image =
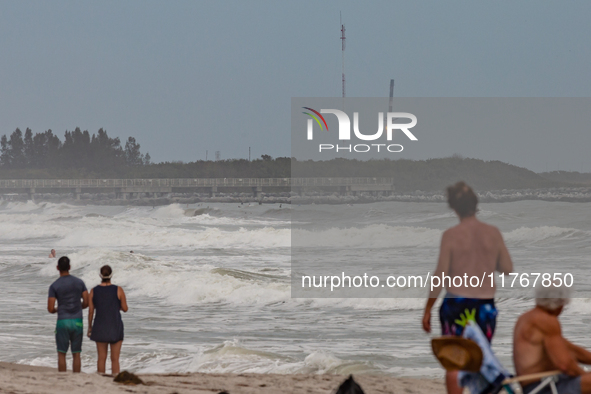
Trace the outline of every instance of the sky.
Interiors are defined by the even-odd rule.
[[[247,158],[249,146],[253,155],[290,156],[291,97],[341,97],[341,53],[339,12],[346,26],[347,42],[345,57],[348,97],[388,97],[390,78],[395,78],[395,97],[591,97],[591,46],[587,45],[591,32],[591,2],[506,1],[368,1],[363,3],[354,1],[113,1],[87,2],[59,1],[0,1],[0,134],[9,134],[18,127],[39,132],[51,129],[63,139],[63,132],[77,127],[95,133],[101,127],[124,140],[133,135],[154,161],[189,161],[211,159],[218,150],[222,159]],[[479,143],[478,130],[470,133],[471,144],[454,144],[457,133],[431,155],[438,158],[456,154],[488,160],[498,159],[537,171],[562,169],[591,172],[591,160],[582,147],[591,146],[591,131],[583,128],[561,131],[565,136],[560,148],[543,153],[528,148],[533,137],[539,145],[556,140],[552,133],[512,135],[512,149],[503,151],[506,141],[501,130],[497,139],[486,138],[486,143]]]

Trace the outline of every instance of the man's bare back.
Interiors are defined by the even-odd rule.
[[[509,274],[514,268],[500,231],[495,227],[479,221],[474,215],[466,218],[462,218],[459,224],[445,231],[442,238],[441,249],[438,265],[435,274],[443,272],[451,277],[468,275],[468,277],[475,276],[481,278],[484,272],[488,275],[496,271]],[[491,280],[485,280],[482,287],[452,287],[448,287],[448,291],[456,295],[471,298],[493,298],[495,293],[494,282],[491,287]]]
[[[496,271],[506,274],[512,272],[513,266],[512,262],[499,230],[495,227],[481,222],[476,218],[478,198],[475,192],[465,182],[461,181],[447,188],[447,199],[449,206],[458,216],[461,223],[443,232],[437,266],[432,276],[442,278],[439,284],[431,288],[422,319],[422,324],[424,331],[431,333],[431,311],[443,287],[447,288],[448,293],[440,308],[440,320],[443,335],[462,336],[463,324],[457,324],[458,320],[465,319],[464,312],[468,308],[479,315],[477,322],[489,341],[493,338],[497,312],[494,303],[495,286],[489,278]],[[448,394],[463,393],[458,384],[457,371],[446,371],[446,386]],[[473,277],[483,282],[474,287]]]

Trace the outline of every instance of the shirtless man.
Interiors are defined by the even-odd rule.
[[[472,189],[463,182],[459,182],[447,188],[448,203],[458,216],[461,223],[443,232],[438,263],[433,275],[441,278],[443,275],[450,278],[442,280],[442,286],[434,287],[430,294],[426,304],[422,322],[423,328],[426,332],[431,333],[431,310],[444,286],[448,292],[440,308],[442,335],[461,336],[468,317],[474,318],[490,342],[495,331],[497,311],[494,304],[495,286],[486,276],[496,271],[507,274],[513,271],[513,264],[500,232],[497,228],[479,221],[476,217],[478,199]],[[454,286],[452,278],[456,276],[465,277],[477,276],[479,280],[485,275],[484,283],[478,287],[466,286],[465,280],[460,287]],[[457,371],[451,371],[446,374],[447,393],[463,393],[457,382]]]
[[[563,286],[559,287],[551,286],[546,288],[539,283],[536,289],[536,307],[525,313],[518,319],[514,331],[513,358],[517,376],[548,371],[558,370],[562,372],[556,385],[558,392],[570,394],[591,393],[591,372],[585,372],[578,363],[591,364],[591,352],[571,343],[562,336],[560,324],[558,318],[564,307],[570,300],[570,289]],[[527,394],[536,388],[540,381],[522,381],[523,394]],[[551,394],[551,389],[547,385],[539,394]]]
[[[51,258],[56,258],[56,253],[55,249],[51,249],[50,253],[48,257]]]

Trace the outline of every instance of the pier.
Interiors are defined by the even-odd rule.
[[[116,198],[127,199],[145,197],[159,197],[169,195],[173,193],[207,193],[213,197],[219,193],[242,192],[252,193],[255,197],[264,192],[294,192],[300,195],[310,191],[337,192],[344,195],[362,192],[389,194],[394,190],[394,178],[367,177],[344,178],[340,177],[324,178],[184,178],[162,179],[0,179],[0,195],[26,193],[30,199],[34,199],[35,194],[72,194],[76,199],[80,199],[80,195],[86,193],[115,193]]]

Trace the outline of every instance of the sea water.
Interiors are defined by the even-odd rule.
[[[47,257],[51,248],[71,258],[72,274],[84,280],[89,290],[100,282],[98,268],[107,263],[114,269],[113,283],[124,288],[130,311],[124,314],[125,334],[120,367],[137,372],[330,373],[367,373],[400,376],[443,376],[442,370],[430,352],[430,336],[420,329],[424,299],[412,298],[320,299],[291,299],[290,279],[291,207],[287,205],[215,203],[153,207],[70,205],[64,203],[4,202],[0,205],[0,361],[55,367],[56,361],[54,334],[56,316],[46,312],[48,287],[58,276],[56,260]],[[323,239],[361,242],[372,247],[370,257],[397,254],[410,256],[426,270],[434,269],[442,230],[458,223],[445,204],[429,202],[383,202],[353,205],[313,205],[299,209],[298,219],[327,217],[327,227],[309,236],[310,247],[321,245]],[[479,218],[500,227],[518,272],[535,272],[538,263],[554,264],[572,273],[576,281],[589,275],[591,244],[591,203],[520,201],[516,202],[481,204]],[[518,315],[533,304],[528,294],[504,296],[501,291],[497,300],[499,315],[493,349],[507,367],[511,369],[512,328]],[[576,343],[590,347],[591,298],[576,298],[561,317],[565,335]],[[96,345],[85,337],[82,356],[83,371],[96,371]],[[440,331],[436,309],[432,317],[435,335]]]

